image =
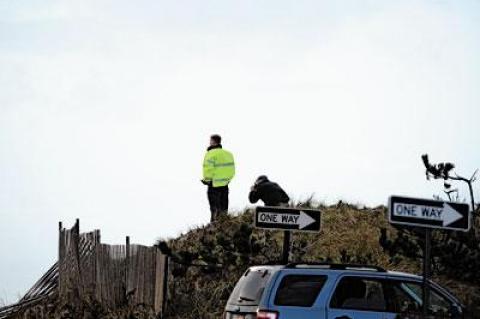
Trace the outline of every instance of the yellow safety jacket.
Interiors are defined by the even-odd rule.
[[[203,180],[208,182],[212,182],[212,187],[220,187],[228,185],[233,178],[235,174],[235,167],[233,155],[229,152],[219,147],[218,148],[214,148],[208,151],[205,156],[203,166]]]

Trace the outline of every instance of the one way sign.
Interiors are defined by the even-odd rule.
[[[470,227],[469,206],[468,204],[448,202],[439,201],[424,199],[418,199],[405,197],[391,196],[389,203],[389,218],[391,223],[409,225],[413,226],[453,230],[468,231]]]
[[[320,232],[321,216],[320,211],[308,209],[293,208],[271,207],[267,206],[263,207],[260,206],[256,208],[255,219],[255,227],[260,228],[271,229],[291,230],[309,232]]]

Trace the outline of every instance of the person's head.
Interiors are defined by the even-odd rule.
[[[210,146],[216,146],[221,144],[221,136],[217,134],[214,134],[210,136]]]
[[[268,177],[265,175],[261,175],[256,179],[255,184],[257,185],[263,182],[268,181]]]

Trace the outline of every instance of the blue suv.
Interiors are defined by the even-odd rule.
[[[403,314],[418,317],[422,311],[422,277],[405,273],[387,271],[379,267],[362,265],[314,263],[316,264],[291,264],[280,266],[260,266],[250,267],[239,280],[230,296],[225,308],[224,319],[394,319]],[[464,310],[459,300],[448,291],[434,282],[430,282],[429,312],[432,317],[451,318],[461,318]]]

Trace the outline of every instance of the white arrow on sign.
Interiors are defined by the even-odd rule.
[[[306,227],[315,222],[315,219],[314,219],[307,214],[302,211],[300,211],[299,224],[299,229],[302,229]]]
[[[262,212],[258,214],[258,218],[260,222],[270,223],[274,224],[297,225],[299,226],[299,229],[303,229],[315,222],[315,219],[310,216],[304,212],[300,210],[300,215],[286,214],[279,213],[273,212]]]
[[[425,219],[429,220],[442,221],[443,226],[447,226],[457,221],[464,217],[448,203],[444,203],[442,208],[429,206],[407,204],[401,203],[394,203],[394,215],[396,216],[412,218]]]
[[[443,226],[446,226],[451,224],[462,218],[463,216],[456,210],[450,205],[448,203],[444,203],[443,210]]]

